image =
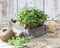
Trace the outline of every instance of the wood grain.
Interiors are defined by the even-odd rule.
[[[15,19],[15,16],[17,16],[18,11],[24,8],[25,7],[29,8],[30,7],[35,7],[41,10],[45,9],[44,10],[46,14],[47,13],[49,17],[48,20],[52,20],[52,19],[56,20],[60,20],[60,0],[25,0],[27,1],[21,0],[0,0],[0,19],[13,19],[11,18]]]
[[[2,5],[2,12],[3,16],[6,16],[7,12],[7,1],[5,0],[3,0]]]

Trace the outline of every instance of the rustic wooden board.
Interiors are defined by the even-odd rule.
[[[18,11],[25,7],[27,8],[32,7],[37,7],[39,9],[43,10],[47,13],[49,17],[48,20],[52,20],[52,19],[56,20],[60,20],[60,0],[25,0],[27,1],[21,0],[0,0],[0,19],[13,19],[11,18],[15,19],[15,15],[16,16]]]
[[[39,9],[43,10],[43,0],[25,0],[27,1],[21,0],[0,0],[0,19],[13,19],[11,18],[15,19],[15,15],[16,16],[18,11],[25,7],[28,7],[26,8],[31,7],[35,7],[35,6]]]
[[[11,23],[10,25],[11,22],[8,20],[0,20],[0,29],[4,27],[10,27]]]
[[[45,0],[45,11],[48,15],[49,16],[48,20],[52,20],[52,19],[56,20],[60,20],[60,0]]]

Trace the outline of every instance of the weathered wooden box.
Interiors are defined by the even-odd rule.
[[[45,34],[46,33],[44,24],[43,26],[37,27],[39,28],[32,29],[28,29],[29,35],[31,35],[35,37],[41,36]]]
[[[46,33],[45,29],[45,25],[32,29],[31,30],[28,26],[26,29],[21,25],[17,25],[12,22],[12,29],[14,27],[21,30],[22,32],[26,33],[27,36],[31,36],[36,37],[40,36]]]
[[[4,27],[10,27],[18,29],[27,34],[26,35],[26,36],[30,36],[37,37],[42,35],[46,33],[45,29],[45,25],[41,26],[37,28],[31,29],[28,27],[26,29],[21,25],[17,25],[11,21],[9,20],[0,20],[0,29]]]

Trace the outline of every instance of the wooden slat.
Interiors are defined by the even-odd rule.
[[[0,29],[4,27],[10,27],[10,25],[11,25],[9,20],[0,20]]]
[[[52,0],[45,0],[45,12],[48,14],[49,18],[47,19],[51,20],[53,20],[51,19],[55,17],[55,12],[54,5],[54,1]]]
[[[56,20],[60,20],[60,0],[45,0],[45,11],[48,15],[49,16],[48,20],[52,20],[52,19]]]
[[[13,0],[13,4],[12,2],[13,9],[12,7],[13,10],[12,14],[13,12],[12,16],[14,17],[11,18],[15,19],[15,16],[17,16],[18,9],[17,4],[18,6],[17,2],[18,3],[17,1],[19,0]]]
[[[22,0],[18,0],[18,10],[20,10],[25,7],[27,8],[31,7],[35,7],[41,10],[43,10],[43,0],[24,0],[26,1]]]
[[[0,19],[12,19],[12,18],[15,19],[15,17],[17,14],[18,11],[21,10],[22,8],[27,7],[28,8],[28,7],[37,7],[39,9],[43,10],[43,0],[26,0],[25,2],[24,0],[0,0]],[[2,5],[2,2],[4,2],[4,4]],[[4,11],[4,13],[2,13],[2,10]],[[2,14],[7,13],[4,15]],[[5,6],[5,9],[4,9],[4,6]],[[3,9],[2,6],[3,6]],[[6,1],[6,2],[5,1]],[[4,5],[4,6],[3,5]],[[3,10],[4,9],[4,10]],[[5,10],[6,9],[6,10]]]
[[[2,12],[1,14],[2,8],[2,0],[0,0],[0,20],[2,17]]]
[[[52,20],[52,19],[56,20],[60,20],[60,0],[24,0],[26,1],[22,0],[6,0],[6,1],[6,4],[8,5],[5,5],[3,6],[3,5],[2,2],[5,1],[5,0],[0,0],[0,19],[10,19],[14,18],[15,20],[15,16],[16,16],[18,11],[25,7],[27,8],[32,7],[37,7],[39,9],[43,10],[44,8],[44,10],[48,15],[50,18],[48,18],[48,20]],[[4,9],[6,9],[4,12],[8,14],[4,15],[3,16],[2,10],[3,10],[4,6],[6,7],[8,7]],[[2,5],[3,7],[2,9]],[[3,17],[4,16],[6,17]]]
[[[0,0],[0,19],[10,19],[14,18],[17,14],[17,0]],[[3,12],[3,13],[2,14],[2,12]]]

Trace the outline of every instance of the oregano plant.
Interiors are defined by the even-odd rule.
[[[25,24],[31,26],[38,24],[39,25],[43,25],[44,21],[48,20],[47,19],[47,14],[45,14],[45,12],[41,10],[34,8],[30,8],[28,9],[24,9],[19,11],[17,17],[16,15],[16,20],[23,24]]]

